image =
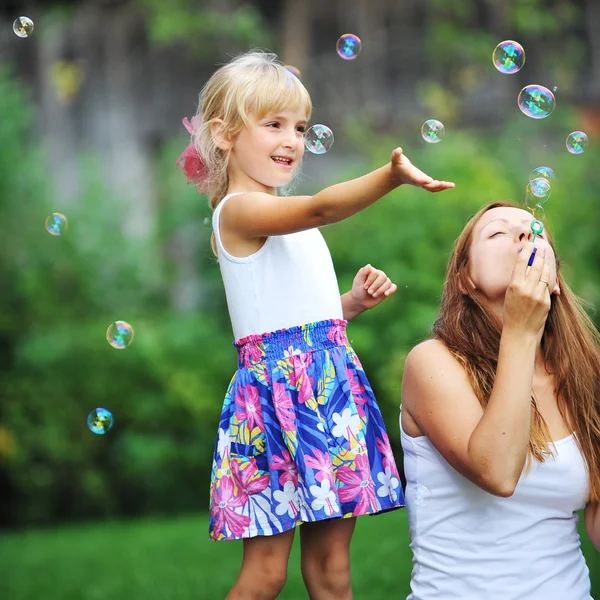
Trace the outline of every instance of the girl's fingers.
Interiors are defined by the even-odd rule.
[[[398,290],[397,285],[392,283],[390,287],[384,292],[385,296],[388,297],[390,296]]]
[[[392,285],[391,281],[388,277],[383,274],[384,278],[382,283],[379,284],[379,286],[375,285],[372,286],[373,291],[373,296],[376,297],[383,295]]]
[[[368,289],[368,293],[375,295],[378,291],[382,284],[386,281],[387,277],[383,272],[379,271],[377,276]]]

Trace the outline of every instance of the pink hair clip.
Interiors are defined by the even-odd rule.
[[[188,185],[190,183],[198,185],[202,183],[206,178],[208,174],[208,170],[204,162],[194,146],[193,142],[190,142],[176,161],[176,167],[180,167],[186,177]],[[196,128],[197,120],[197,116],[193,116],[191,121],[186,117],[181,120],[187,131],[192,135]]]

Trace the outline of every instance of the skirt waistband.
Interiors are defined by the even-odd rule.
[[[341,346],[350,346],[346,334],[347,320],[329,319],[261,334],[254,334],[237,340],[232,344],[238,349],[238,362],[240,367],[247,367],[266,360],[277,360],[308,352],[316,351]]]

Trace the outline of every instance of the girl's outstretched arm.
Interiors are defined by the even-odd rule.
[[[434,180],[413,165],[403,153],[401,148],[396,148],[393,152],[389,164],[356,179],[331,186],[312,196],[279,197],[260,192],[250,192],[231,197],[222,209],[222,226],[236,235],[246,238],[255,238],[292,233],[341,221],[363,210],[397,187],[403,184],[411,184],[432,192],[436,192],[454,187],[454,183]]]

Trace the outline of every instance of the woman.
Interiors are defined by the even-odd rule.
[[[414,559],[410,599],[590,600],[589,572],[581,551],[576,510],[585,509],[586,530],[596,549],[600,546],[600,336],[561,276],[551,240],[544,234],[536,238],[534,264],[527,266],[535,245],[531,241],[531,214],[511,204],[500,201],[482,208],[468,223],[455,244],[448,266],[439,316],[433,327],[434,338],[417,345],[408,355],[403,376],[401,426],[407,484],[406,499]]]

